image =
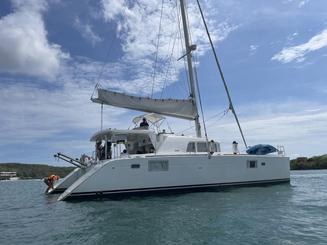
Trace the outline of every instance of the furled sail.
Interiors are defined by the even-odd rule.
[[[193,102],[191,99],[187,99],[183,100],[179,99],[150,99],[152,98],[134,96],[102,89],[98,89],[98,98],[92,98],[91,101],[102,104],[101,103],[113,106],[130,109],[142,111],[147,112],[152,112],[157,113],[163,115],[170,116],[178,118],[192,120],[196,118],[196,114]]]

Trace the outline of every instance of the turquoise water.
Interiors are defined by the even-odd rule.
[[[118,201],[110,200],[104,200],[77,202],[55,202],[56,196],[47,196],[43,195],[45,187],[41,181],[6,181],[0,182],[0,244],[131,244],[298,244],[327,244],[327,171],[293,171],[291,177],[291,184],[259,187],[236,188],[218,192],[209,192],[182,194],[177,195],[130,198]]]

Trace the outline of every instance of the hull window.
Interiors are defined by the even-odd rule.
[[[151,171],[168,171],[169,166],[169,162],[166,160],[152,160],[148,162],[148,170]]]
[[[255,160],[248,160],[247,163],[247,167],[250,168],[257,168],[257,161]]]
[[[131,168],[133,169],[140,168],[140,164],[131,164]]]

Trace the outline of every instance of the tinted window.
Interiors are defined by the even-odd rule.
[[[195,152],[196,151],[195,148],[195,143],[193,142],[189,142],[187,146],[187,150],[185,151],[190,152]]]
[[[151,171],[168,171],[169,165],[167,164],[169,164],[167,160],[152,160],[148,162],[148,170]]]
[[[218,143],[213,142],[209,142],[209,151],[212,152],[220,152],[220,149],[218,148],[220,148]]]
[[[207,152],[207,143],[205,142],[198,142],[197,145],[197,152]]]
[[[257,161],[255,160],[248,160],[247,163],[247,167],[250,168],[257,168]]]

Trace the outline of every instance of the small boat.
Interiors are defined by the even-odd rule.
[[[17,172],[1,171],[0,174],[0,180],[4,180],[13,181],[21,179],[17,176]]]

